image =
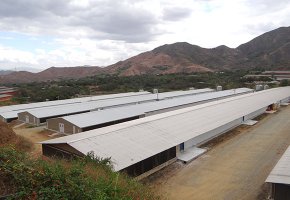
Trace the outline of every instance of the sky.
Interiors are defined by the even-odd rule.
[[[103,67],[128,58],[143,52],[151,50],[161,45],[179,42],[186,42],[208,48],[213,48],[220,45],[226,45],[233,48],[252,39],[265,32],[284,26],[290,26],[290,2],[286,0],[176,0],[12,0],[0,0],[0,70],[14,70],[27,69],[31,71],[35,69],[40,70],[53,66],[58,67],[91,65]]]

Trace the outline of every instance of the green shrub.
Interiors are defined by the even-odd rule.
[[[101,159],[97,157],[91,152],[87,157],[70,160],[62,160],[54,159],[44,160],[39,158],[35,159],[30,158],[27,154],[19,151],[10,146],[1,148],[0,153],[0,172],[2,179],[7,181],[3,183],[9,187],[9,191],[13,191],[7,199],[85,199],[111,200],[150,199],[160,199],[155,193],[140,183],[128,177],[116,172],[112,171],[110,159]]]

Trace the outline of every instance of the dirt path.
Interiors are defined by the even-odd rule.
[[[274,166],[286,149],[290,143],[290,105],[280,111],[264,118],[259,123],[237,135],[226,140],[217,145],[207,153],[189,164],[174,171],[174,173],[169,173],[170,178],[162,178],[163,180],[158,179],[152,184],[170,199],[187,200],[195,199],[200,200],[240,200],[265,199],[267,195],[267,185],[263,183]]]
[[[18,135],[20,135],[26,138],[34,144],[34,146],[32,154],[39,155],[41,155],[41,144],[38,144],[38,141],[39,142],[55,138],[50,136],[53,132],[46,130],[45,130],[43,126],[29,128],[29,126],[25,125],[14,128],[13,127],[13,131]]]

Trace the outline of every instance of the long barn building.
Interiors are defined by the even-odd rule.
[[[157,101],[122,107],[90,112],[86,113],[67,116],[49,119],[47,121],[47,129],[62,133],[69,134],[73,134],[107,126],[148,116],[162,113],[179,109],[199,104],[226,98],[233,96],[238,95],[249,93],[254,91],[252,89],[244,88],[239,88],[230,90],[220,91],[188,96],[180,98],[175,98],[162,101]]]
[[[68,105],[78,103],[88,102],[109,99],[113,99],[132,96],[148,95],[151,92],[144,92],[132,92],[126,93],[112,94],[106,95],[92,96],[88,97],[76,98],[61,100],[51,101],[41,102],[26,104],[22,104],[7,106],[0,107],[0,119],[5,122],[9,122],[18,118],[17,113],[25,111],[30,109],[43,108],[61,105]]]
[[[17,113],[19,120],[26,123],[35,125],[37,126],[46,123],[46,120],[51,118],[89,112],[92,111],[108,109],[142,103],[151,102],[159,100],[169,99],[173,98],[182,97],[190,95],[195,95],[200,93],[211,92],[214,90],[207,88],[205,89],[193,90],[168,92],[156,94],[150,94],[135,96],[131,96],[119,98],[99,100],[75,104],[65,105],[61,105],[53,107],[30,109],[23,112],[13,112],[13,114]],[[12,113],[3,113],[7,115]]]
[[[175,161],[181,156],[189,152],[200,145],[238,126],[245,121],[252,119],[261,114],[268,108],[290,100],[290,87],[282,87],[225,99],[156,115],[106,127],[54,139],[42,142],[43,155],[52,156],[56,155],[62,157],[83,156],[93,151],[97,156],[104,158],[111,158],[113,165],[115,171],[123,171],[132,176],[140,178],[151,174]]]

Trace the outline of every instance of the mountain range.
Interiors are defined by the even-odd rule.
[[[203,48],[199,46],[190,44],[186,42],[181,42],[160,46],[150,51],[145,52],[125,60],[103,68],[99,67],[65,67],[59,68],[53,67],[37,73],[25,72],[26,71],[8,73],[0,76],[0,83],[12,83],[55,80],[70,78],[78,78],[100,74],[114,74],[122,76],[128,76],[146,74],[158,74],[181,73],[204,72],[210,72],[228,70],[247,69],[256,68],[276,70],[284,70],[290,68],[290,27],[282,27],[261,35],[246,43],[241,45],[236,48],[232,48],[222,45],[215,48]]]

